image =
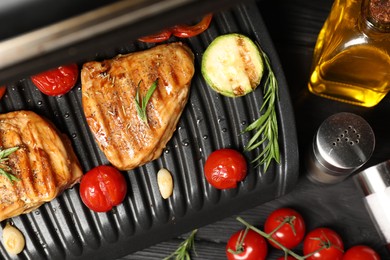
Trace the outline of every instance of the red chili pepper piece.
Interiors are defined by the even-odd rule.
[[[172,33],[170,30],[167,29],[155,34],[153,34],[139,38],[138,40],[142,42],[151,43],[156,43],[165,41],[169,39]]]
[[[159,43],[165,41],[166,41],[170,38],[172,34],[177,37],[182,38],[187,38],[196,36],[205,31],[209,26],[211,22],[213,14],[209,14],[205,16],[204,16],[200,22],[194,25],[178,25],[171,27],[173,28],[166,29],[160,32],[139,38],[138,40],[142,42],[151,43]]]
[[[6,91],[6,86],[0,86],[0,99],[3,97]]]
[[[171,31],[174,36],[182,38],[187,38],[192,37],[198,35],[206,30],[209,26],[211,22],[213,14],[209,14],[205,16],[204,16],[202,20],[198,23],[194,25],[190,26],[191,25],[177,25],[171,28]]]

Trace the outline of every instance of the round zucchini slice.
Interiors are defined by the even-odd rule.
[[[253,91],[260,83],[264,69],[263,59],[260,51],[256,44],[249,38],[241,34],[233,33],[219,36],[212,41],[205,51],[202,60],[201,71],[204,78],[207,83],[212,89],[221,94],[230,97],[237,97],[245,95]]]

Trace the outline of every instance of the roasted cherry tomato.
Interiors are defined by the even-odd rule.
[[[211,22],[213,14],[209,14],[205,16],[204,16],[202,20],[198,23],[195,25],[177,25],[171,28],[172,34],[177,37],[184,38],[194,37],[194,36],[198,35],[206,30],[209,26]]]
[[[379,260],[381,259],[378,253],[370,247],[363,245],[357,245],[348,249],[345,253],[342,259],[345,260]]]
[[[204,169],[205,176],[208,182],[213,186],[218,189],[222,189],[237,188],[237,182],[242,181],[246,177],[247,171],[247,164],[245,159],[243,155],[237,151],[232,149],[221,149],[215,151],[211,153],[207,159],[205,164]]]
[[[285,247],[291,249],[297,246],[303,240],[305,233],[305,223],[302,216],[296,211],[292,209],[288,208],[280,208],[275,210],[270,214],[266,220],[264,227],[264,231],[269,234],[272,233],[271,237]],[[280,250],[280,247],[271,241],[269,241],[271,245]]]
[[[127,185],[126,181],[124,177],[115,167],[102,165],[94,168],[86,173],[82,178],[80,185],[80,195],[83,202],[87,207],[94,211],[99,212],[106,212],[110,210],[115,206],[122,203],[127,192]]]
[[[3,97],[6,91],[6,86],[0,86],[0,99]]]
[[[308,233],[304,239],[303,250],[304,255],[314,254],[305,259],[312,260],[316,259],[321,260],[341,260],[343,256],[344,245],[342,240],[340,236],[334,231],[328,228],[321,227],[313,230]]]
[[[60,66],[54,69],[49,70],[35,75],[31,77],[32,81],[41,92],[47,95],[52,96],[62,95],[70,91],[75,85],[77,81],[79,72],[77,64],[70,64],[68,65]]]
[[[152,43],[156,43],[165,41],[169,39],[172,33],[171,31],[167,29],[155,34],[153,34],[139,38],[138,40],[143,42]]]
[[[262,236],[254,231],[249,229],[245,235],[245,230],[239,231],[233,234],[228,241],[226,248],[226,254],[228,260],[265,260],[268,252],[268,249],[266,241]]]

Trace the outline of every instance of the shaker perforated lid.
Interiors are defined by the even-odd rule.
[[[361,117],[352,113],[342,112],[331,116],[324,121],[319,128],[314,138],[312,154],[308,158],[313,161],[309,164],[309,178],[321,183],[335,183],[341,181],[368,161],[372,154],[375,146],[375,138],[372,129],[368,123]]]

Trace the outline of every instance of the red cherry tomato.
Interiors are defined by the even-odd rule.
[[[356,245],[347,250],[344,255],[342,259],[345,260],[379,260],[381,259],[378,253],[370,247],[363,245]]]
[[[165,41],[169,39],[172,33],[170,30],[167,29],[155,34],[153,34],[139,38],[138,40],[143,42],[152,43],[156,43]]]
[[[6,91],[6,86],[0,86],[0,99],[3,97]]]
[[[309,232],[306,236],[304,240],[303,251],[304,255],[313,254],[313,255],[305,259],[312,260],[316,260],[314,259],[323,260],[341,260],[343,256],[343,252],[344,248],[343,242],[340,236],[334,231],[328,228],[319,227]]]
[[[35,75],[31,77],[32,81],[39,90],[43,93],[47,95],[52,96],[62,95],[70,91],[75,85],[77,81],[79,72],[76,64],[68,64],[70,65],[61,66]]]
[[[271,237],[285,247],[291,249],[297,246],[303,240],[305,233],[305,223],[302,216],[296,211],[292,209],[288,208],[280,208],[273,211],[268,217],[265,222],[264,231],[269,234],[273,231]],[[280,250],[280,247],[271,241],[269,241],[271,245]],[[279,225],[284,224],[281,226]]]
[[[124,177],[116,168],[109,166],[102,165],[94,168],[86,173],[83,177],[80,184],[80,195],[83,202],[87,207],[94,211],[99,212],[106,212],[110,210],[115,206],[122,203],[127,192],[127,185],[126,181]]]
[[[205,16],[204,16],[202,20],[198,23],[195,25],[189,26],[191,25],[177,25],[171,28],[172,34],[177,37],[184,38],[194,37],[194,36],[198,35],[206,30],[209,26],[211,22],[213,14],[209,14]]]
[[[268,249],[266,241],[262,236],[254,231],[249,229],[247,233],[243,238],[245,230],[238,231],[232,235],[228,241],[226,248],[226,254],[228,260],[265,260],[268,252]],[[241,247],[240,244],[241,239],[242,241]]]
[[[206,161],[204,168],[205,176],[208,182],[214,187],[218,189],[222,189],[237,188],[237,182],[242,181],[246,177],[247,171],[247,164],[245,159],[243,155],[237,151],[232,149],[222,149],[214,151],[210,154]]]

